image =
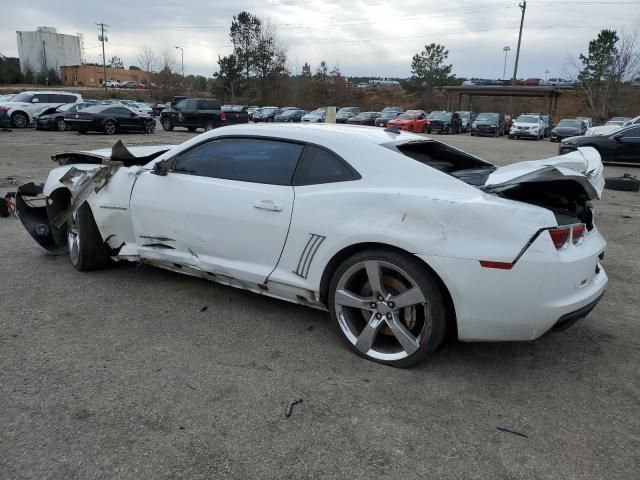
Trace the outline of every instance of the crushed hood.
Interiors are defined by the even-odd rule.
[[[491,193],[503,192],[513,187],[527,183],[547,182],[573,180],[581,186],[590,199],[601,198],[604,187],[603,166],[600,155],[597,150],[591,147],[580,147],[575,151],[563,155],[542,160],[520,162],[498,168],[489,175],[482,189]]]
[[[119,139],[112,148],[108,148],[88,151],[70,151],[56,154],[52,156],[52,160],[62,166],[76,164],[101,164],[107,161],[116,161],[121,162],[124,167],[137,166],[142,166],[166,152],[176,145],[169,145],[145,146],[128,147]]]

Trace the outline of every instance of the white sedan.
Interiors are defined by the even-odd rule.
[[[68,254],[76,270],[104,269],[113,261],[141,262],[328,311],[348,345],[367,359],[395,366],[410,366],[438,348],[448,334],[465,341],[533,340],[551,330],[562,329],[587,314],[602,296],[608,279],[600,264],[606,244],[594,223],[591,200],[599,198],[603,187],[602,164],[596,150],[587,147],[557,158],[517,163],[501,168],[430,138],[388,129],[355,126],[266,124],[230,126],[204,133],[176,146],[126,148],[119,141],[112,150],[61,153],[52,158],[60,164],[42,185],[27,184],[19,189],[16,200],[20,218],[33,238],[51,253]],[[33,197],[44,197],[48,203],[38,206]]]

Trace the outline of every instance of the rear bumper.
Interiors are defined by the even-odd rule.
[[[555,250],[548,235],[540,235],[509,271],[482,267],[477,260],[419,255],[423,260],[435,270],[447,287],[452,298],[456,315],[459,339],[463,341],[527,341],[536,339],[553,329],[567,327],[590,312],[603,295],[608,281],[607,276],[598,259],[607,244],[597,230],[593,229],[579,246],[570,246],[566,251],[549,253],[551,248]]]
[[[549,331],[562,331],[567,329],[571,326],[578,321],[583,319],[592,311],[602,298],[604,295],[604,291],[600,296],[590,303],[574,311],[564,315],[559,318],[558,320]]]

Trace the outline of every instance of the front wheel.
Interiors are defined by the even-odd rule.
[[[146,123],[145,128],[145,133],[148,134],[153,134],[155,131],[156,123],[155,125],[155,120],[154,120]]]
[[[58,131],[65,131],[66,129],[66,125],[64,119],[65,118],[58,118],[57,120],[56,118],[55,126]]]
[[[15,112],[11,117],[11,121],[12,125],[16,128],[25,128],[28,126],[29,122],[29,118],[25,113],[21,112]]]
[[[74,268],[80,271],[85,271],[101,269],[109,265],[110,257],[110,252],[109,248],[103,240],[98,229],[89,205],[85,202],[78,209],[70,218],[67,223],[67,237],[69,254],[71,262]]]
[[[172,123],[170,118],[166,117],[161,120],[161,122],[162,126],[165,131],[172,131],[174,127]]]
[[[430,353],[434,352],[444,339],[446,328],[446,310],[442,292],[433,277],[419,261],[408,254],[376,249],[358,253],[345,261],[334,274],[329,288],[329,310],[343,337],[356,353],[369,360],[397,367],[409,367],[421,361]]]

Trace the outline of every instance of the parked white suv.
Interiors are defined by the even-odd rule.
[[[9,101],[5,102],[0,105],[0,126],[9,126],[17,128],[26,128],[32,123],[34,114],[44,108],[55,107],[64,104],[83,102],[82,96],[74,93],[62,91],[27,91],[18,94]]]
[[[108,80],[104,82],[104,86],[106,87],[117,88],[121,85],[120,84],[117,80]]]
[[[543,120],[540,115],[524,114],[518,117],[513,123],[508,134],[510,139],[517,138],[515,139],[524,138],[534,138],[537,140],[544,138],[545,125]]]

